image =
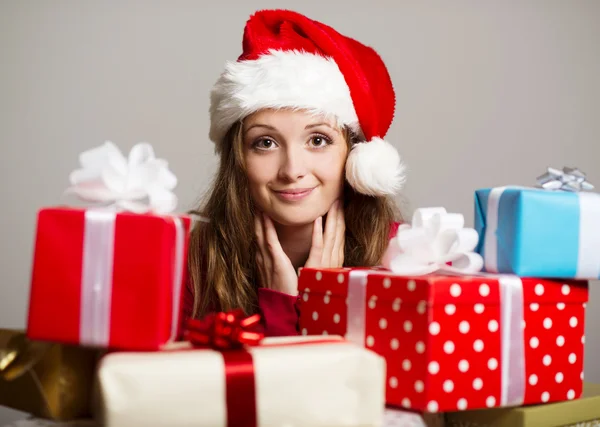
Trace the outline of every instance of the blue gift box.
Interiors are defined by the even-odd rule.
[[[580,279],[600,279],[600,194],[591,192],[554,191],[540,188],[514,187],[509,186],[475,190],[475,226],[480,238],[476,251],[483,256],[485,263],[484,268],[486,272],[514,274],[523,277]]]

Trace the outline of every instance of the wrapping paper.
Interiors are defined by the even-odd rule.
[[[385,386],[385,362],[381,357],[370,351],[332,336],[330,342],[321,343],[310,338],[294,337],[290,338],[266,338],[260,346],[250,348],[255,371],[257,425],[298,427],[325,426],[380,426],[383,419]],[[223,353],[210,349],[183,349],[175,351],[166,351],[149,353],[135,352],[109,353],[102,361],[98,371],[101,420],[106,427],[201,426],[227,426],[226,388],[232,384],[226,384]],[[240,396],[240,408],[242,400],[247,396]]]
[[[383,427],[444,427],[445,423],[443,414],[434,414],[424,413],[426,414],[397,409],[389,408],[385,410]]]
[[[19,331],[0,329],[0,405],[26,412],[41,418],[66,421],[91,416],[91,394],[96,364],[102,353],[95,350],[66,345],[28,341],[24,333]]]
[[[430,275],[410,277],[398,276],[378,269],[319,269],[303,268],[299,280],[300,301],[300,327],[303,334],[313,335],[328,334],[340,335],[385,357],[387,364],[386,400],[388,404],[418,411],[436,412],[516,405],[575,399],[581,395],[583,372],[585,303],[588,299],[588,284],[583,281],[555,281],[520,278],[510,275],[488,276],[464,276]]]
[[[33,265],[27,332],[29,338],[91,347],[139,350],[154,350],[177,338],[181,329],[180,318],[181,290],[185,280],[187,244],[189,236],[190,219],[185,216],[160,215],[149,213],[141,214],[98,208],[81,209],[73,208],[46,208],[39,211]]]
[[[550,191],[536,188],[512,187],[498,187],[490,189],[480,189],[475,192],[475,227],[479,234],[480,238],[477,250],[484,258],[485,271],[513,274],[523,277],[556,278],[600,279],[600,194],[587,192]]]
[[[593,427],[600,426],[600,384],[585,383],[582,398],[577,400],[541,405],[534,405],[526,407],[504,408],[472,411],[466,412],[453,412],[445,414],[447,427]]]
[[[68,421],[49,421],[49,420],[32,417],[33,418],[29,418],[15,421],[15,422],[2,426],[5,427],[101,427],[92,419],[87,419]]]

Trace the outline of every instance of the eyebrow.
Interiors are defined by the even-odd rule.
[[[310,124],[305,127],[305,129],[309,129],[321,126],[326,126],[333,130],[337,132],[339,132],[338,129],[335,128],[328,123],[326,122],[320,122],[318,123]]]
[[[247,132],[253,128],[265,128],[271,130],[278,130],[273,126],[265,124],[258,123],[256,124],[251,125],[244,131]],[[320,122],[318,123],[310,124],[305,127],[305,129],[310,129],[321,126],[326,126],[337,132],[339,132],[338,130],[333,127],[328,123],[324,122]]]
[[[264,128],[271,130],[276,130],[276,128],[272,126],[258,123],[259,124],[254,124],[249,126],[244,132],[247,132],[253,128],[259,128],[257,127]]]

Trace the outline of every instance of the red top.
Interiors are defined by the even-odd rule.
[[[264,330],[266,336],[281,336],[298,335],[297,327],[299,314],[298,309],[298,296],[294,296],[265,288],[258,288],[258,301],[260,312],[263,318]],[[188,318],[193,314],[194,292],[189,281],[183,296],[183,315],[184,319]]]
[[[265,288],[258,288],[258,302],[260,312],[263,318],[264,330],[266,336],[287,336],[299,334],[298,326],[299,312],[299,296],[294,296]],[[190,282],[184,289],[183,302],[183,317],[185,319],[191,316],[193,311],[194,297],[194,292]],[[394,222],[390,230],[390,238],[395,235],[399,224]]]

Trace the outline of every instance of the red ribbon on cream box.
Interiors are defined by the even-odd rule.
[[[262,338],[258,315],[246,317],[239,311],[216,313],[199,320],[189,320],[184,337],[190,340],[168,351],[154,352],[116,352],[106,355],[101,361],[98,371],[98,382],[100,389],[102,417],[107,427],[125,425],[134,427],[207,425],[229,427],[241,425],[251,427],[280,425],[310,427],[315,426],[381,425],[384,413],[385,363],[382,357],[369,350],[338,337],[298,337]]]
[[[155,157],[152,147],[145,143],[134,145],[127,160],[112,143],[83,152],[80,157],[81,168],[70,174],[71,187],[67,190],[87,203],[83,207],[63,206],[41,208],[38,214],[27,327],[27,336],[31,339],[103,348],[155,350],[177,339],[181,331],[180,319],[181,291],[186,278],[187,250],[191,218],[186,215],[173,213],[177,200],[172,191],[177,181],[167,167],[166,161]]]

